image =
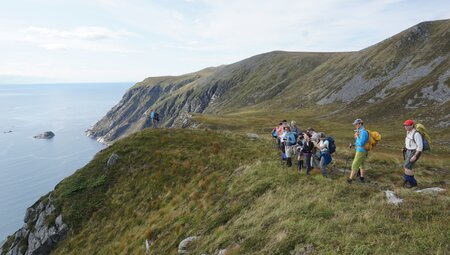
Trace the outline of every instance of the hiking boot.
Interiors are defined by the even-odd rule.
[[[404,186],[404,187],[409,189],[413,188],[417,186],[417,184],[412,184],[409,182],[407,182]]]
[[[364,177],[360,177],[359,182],[361,183],[365,183],[365,181]]]
[[[352,184],[352,179],[347,179],[347,183],[350,184]]]
[[[287,166],[290,167],[292,166],[292,159],[291,158],[287,158],[286,163],[287,161]]]

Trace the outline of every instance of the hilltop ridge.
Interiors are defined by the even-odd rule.
[[[263,111],[290,111],[305,108],[309,108],[322,116],[320,109],[327,108],[329,112],[350,118],[350,114],[385,121],[396,119],[399,114],[409,114],[434,127],[449,127],[450,95],[450,20],[441,20],[421,23],[379,43],[356,52],[325,53],[276,51],[257,55],[232,64],[206,69],[185,75],[148,78],[132,87],[115,107],[90,130],[89,135],[105,142],[111,142],[149,126],[147,112],[151,107],[158,111],[162,119],[162,127],[183,127],[196,126],[192,116],[199,113],[206,114],[221,114],[252,110]]]

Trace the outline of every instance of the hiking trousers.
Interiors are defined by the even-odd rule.
[[[294,146],[292,146],[286,145],[285,148],[286,157],[289,158],[291,158],[293,154],[293,152]]]
[[[308,173],[310,171],[312,167],[311,164],[312,153],[303,153],[304,158],[305,162],[305,165]]]
[[[320,160],[320,168],[323,176],[327,176],[327,166],[325,157],[321,157]]]

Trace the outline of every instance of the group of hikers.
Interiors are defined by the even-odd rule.
[[[327,166],[332,162],[332,155],[336,150],[336,146],[333,138],[322,132],[317,132],[312,128],[308,128],[304,133],[300,130],[295,121],[288,122],[283,119],[272,131],[272,136],[281,155],[282,163],[287,165],[287,167],[292,167],[292,161],[295,156],[297,159],[297,168],[300,174],[305,169],[308,176],[313,168],[319,168],[324,177],[328,177],[328,171]],[[429,150],[429,137],[422,124],[417,124],[417,129],[413,120],[406,120],[403,124],[406,131],[405,146],[403,149],[404,161],[403,165],[404,171],[404,187],[409,188],[417,186],[417,182],[414,176],[413,168],[415,164],[424,150]],[[359,178],[359,182],[365,183],[365,162],[368,156],[368,152],[372,149],[381,138],[379,132],[366,130],[363,120],[358,118],[352,124],[354,127],[354,143],[349,143],[349,149],[355,146],[355,155],[352,162],[350,174],[346,182],[351,184],[355,176]]]

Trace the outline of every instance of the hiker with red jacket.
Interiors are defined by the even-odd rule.
[[[369,139],[369,134],[365,128],[364,123],[362,119],[357,119],[352,123],[355,128],[355,135],[354,133],[355,141],[355,147],[356,153],[352,164],[351,171],[349,178],[347,181],[351,185],[354,175],[360,170],[360,176],[359,178],[361,183],[365,183],[365,161],[369,152],[363,147],[365,146]],[[350,148],[353,146],[350,144]]]
[[[414,176],[413,167],[419,158],[423,150],[423,139],[421,134],[415,129],[415,125],[414,121],[410,120],[406,120],[403,124],[406,131],[404,154],[405,158],[404,165],[404,182],[406,188],[411,188],[417,186],[417,182]]]

